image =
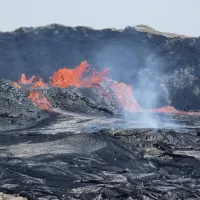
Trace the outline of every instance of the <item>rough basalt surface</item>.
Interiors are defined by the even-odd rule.
[[[64,111],[70,111],[68,112],[87,114],[95,116],[111,116],[122,115],[123,111],[122,105],[118,101],[115,95],[110,90],[106,89],[107,94],[109,91],[109,97],[103,96],[101,92],[94,88],[82,88],[70,87],[65,89],[54,87],[49,87],[41,89],[32,89],[31,87],[23,86],[19,89],[14,86],[12,82],[7,80],[1,79],[0,82],[0,131],[4,131],[8,130],[25,128],[36,125],[45,119],[49,117],[48,113],[44,111],[30,99],[28,97],[29,91],[37,91],[44,94],[44,95],[49,101],[53,108],[58,108]],[[105,90],[102,91],[105,92]]]
[[[89,117],[82,115],[65,113],[60,115],[58,119],[34,128],[21,131],[11,131],[0,135],[0,192],[15,194],[30,199],[68,199],[72,200],[77,199],[81,200],[96,199],[103,200],[138,199],[153,200],[155,199],[170,200],[185,199],[183,200],[199,199],[200,195],[200,145],[199,141],[200,129],[196,126],[182,128],[184,123],[199,121],[199,119],[194,117],[188,116],[181,118],[177,117],[177,126],[178,120],[182,123],[182,127],[164,128],[129,128],[123,128],[124,121],[115,118]],[[95,124],[101,127],[103,123],[108,127],[94,132],[84,131],[85,128]],[[121,127],[113,130],[113,124],[123,125]]]
[[[4,131],[14,129],[19,129],[24,128],[35,125],[39,122],[48,117],[48,113],[45,113],[28,98],[26,93],[22,90],[15,87],[14,87],[12,82],[7,80],[1,79],[0,82],[0,131]]]
[[[43,92],[45,96],[51,103],[54,108],[59,108],[62,110],[79,113],[83,113],[93,115],[111,115],[109,116],[122,114],[123,109],[122,106],[117,99],[113,92],[109,90],[106,92],[109,92],[109,96],[106,97],[101,95],[100,91],[94,88],[81,88],[71,87],[64,89],[55,87],[51,87]]]

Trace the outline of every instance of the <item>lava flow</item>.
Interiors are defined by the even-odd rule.
[[[27,79],[25,74],[22,74],[20,79],[19,82],[19,83],[24,84],[32,84],[34,82],[35,76],[33,76],[29,79]]]
[[[56,72],[54,74],[50,79],[50,85],[62,88],[66,88],[70,86],[81,87],[92,87],[92,86],[100,84],[103,80],[108,71],[108,69],[103,70],[105,71],[99,72],[93,71],[93,73],[91,76],[87,76],[84,78],[83,79],[83,74],[90,71],[89,64],[85,61],[78,66],[74,69],[69,69],[65,67],[65,68],[60,69]]]
[[[133,95],[133,91],[131,86],[127,85],[124,83],[115,83],[117,82],[113,83],[110,86],[114,93],[117,97],[119,102],[124,106],[124,109],[129,110],[127,111],[132,112],[140,110],[141,108],[137,101],[135,99]]]
[[[105,71],[99,72],[93,70],[92,73],[88,63],[84,60],[81,64],[74,69],[69,69],[65,67],[61,69],[54,73],[54,74],[50,79],[49,84],[45,84],[42,78],[35,82],[35,76],[33,76],[29,79],[27,79],[25,74],[23,74],[18,82],[14,82],[13,85],[18,88],[20,88],[20,85],[27,84],[32,85],[32,88],[45,87],[50,86],[62,88],[68,88],[69,86],[78,87],[85,87],[89,88],[90,87],[97,88],[101,90],[101,83],[105,82],[112,91],[126,111],[133,112],[139,111],[144,112],[162,112],[176,114],[187,114],[192,115],[197,113],[189,112],[179,111],[174,108],[170,106],[163,107],[158,109],[152,109],[146,110],[142,109],[134,97],[132,87],[123,83],[118,83],[108,78],[107,79],[108,69],[103,70]],[[53,107],[51,104],[42,93],[38,90],[31,90],[28,97],[43,110],[47,110]],[[110,94],[108,92],[108,99]]]
[[[99,86],[104,79],[108,72],[108,69],[103,70],[105,71],[100,72],[92,71],[92,73],[90,73],[90,69],[89,64],[85,61],[84,60],[81,64],[74,69],[69,69],[65,67],[61,69],[60,69],[56,72],[54,74],[50,79],[49,84],[51,86],[62,88],[66,88],[70,86],[79,87],[88,87],[86,88]],[[52,108],[51,104],[40,91],[36,90],[36,91],[32,90],[29,95],[29,98],[35,103],[42,109],[44,110]],[[27,84],[31,85],[32,83],[32,88],[44,87],[48,86],[43,81],[41,77],[38,81],[35,81],[35,76],[33,76],[29,79],[26,78],[25,74],[23,74],[18,82],[14,82],[13,85],[20,89],[20,84]],[[83,76],[87,73],[86,72],[91,75],[89,75]]]
[[[48,110],[53,107],[52,106],[51,104],[46,98],[40,91],[30,91],[28,98],[29,98],[43,110]]]
[[[36,82],[33,86],[33,88],[42,87],[46,87],[46,84],[44,83],[42,78],[40,78],[39,81]]]

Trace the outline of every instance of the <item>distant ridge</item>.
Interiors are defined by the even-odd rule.
[[[174,33],[167,33],[158,31],[149,26],[145,25],[141,25],[143,24],[140,25],[136,25],[135,28],[137,31],[151,33],[151,34],[162,35],[168,37],[173,37],[171,38],[176,37],[191,38],[190,36],[182,35]]]
[[[35,32],[35,33],[46,30],[53,30],[51,29],[64,30],[71,29],[74,31],[79,30],[80,32],[81,28],[83,30],[95,30],[100,31],[109,30],[119,32],[123,32],[127,30],[127,29],[131,30],[130,29],[140,32],[142,32],[147,33],[155,35],[161,35],[167,37],[173,38],[177,37],[184,38],[195,38],[197,37],[182,35],[184,34],[168,33],[159,31],[147,25],[139,24],[141,25],[132,26],[128,26],[123,29],[110,28],[96,29],[91,27],[83,26],[74,26],[76,27],[61,25],[63,24],[59,24],[53,23],[55,24],[50,24],[45,26],[31,27],[21,27],[13,31],[9,32],[10,31],[2,32],[0,30],[0,33],[6,33],[15,34],[21,32]]]

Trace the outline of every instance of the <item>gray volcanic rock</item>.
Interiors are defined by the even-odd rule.
[[[0,82],[0,131],[3,131],[13,129],[23,128],[31,126],[36,124],[47,117],[49,115],[45,113],[38,107],[28,98],[26,93],[20,89],[17,88],[12,85],[12,82],[7,80],[1,79]]]
[[[192,67],[181,68],[179,69],[174,71],[172,75],[170,76],[164,76],[163,79],[166,83],[170,97],[171,100],[174,107],[181,109],[189,110],[191,109],[195,110],[199,110],[200,108],[200,73],[198,72],[200,69],[196,68],[196,70],[194,66]]]
[[[200,139],[199,141],[200,131],[199,126],[190,126],[200,121],[198,116],[177,116],[177,122],[186,123],[190,123],[188,127],[159,128],[123,128],[123,120],[121,124],[122,128],[111,129],[113,123],[120,124],[120,120],[101,116],[91,117],[84,115],[65,113],[65,116],[61,116],[50,123],[43,124],[44,126],[36,127],[20,131],[11,131],[9,133],[0,133],[0,192],[12,194],[17,194],[30,200],[41,199],[63,199],[70,200],[74,199],[85,200],[93,199],[106,200],[120,200],[139,199],[152,200],[156,199],[169,200],[186,199],[184,200],[199,199],[200,195]],[[104,123],[110,129],[103,129],[91,132],[83,132],[82,127],[87,127],[94,123],[100,127]],[[79,128],[80,132],[74,131]]]
[[[142,106],[147,108],[158,107],[165,105],[171,105],[179,109],[193,110],[200,109],[199,101],[200,97],[199,87],[200,83],[199,79],[200,75],[200,39],[172,34],[159,32],[147,26],[142,25],[134,27],[127,27],[123,30],[111,29],[96,30],[86,27],[67,27],[56,24],[53,24],[48,26],[35,28],[20,28],[13,32],[0,33],[0,59],[1,77],[13,80],[18,79],[23,72],[30,76],[34,74],[43,77],[47,80],[59,68],[66,66],[73,68],[78,65],[81,61],[86,60],[93,67],[99,70],[109,67],[110,71],[109,73],[115,80],[124,82],[133,86],[136,98]],[[147,85],[145,79],[143,82],[144,76],[148,81]],[[144,101],[144,99],[149,99],[149,101]]]
[[[64,89],[53,87],[46,90],[43,92],[45,96],[51,103],[54,108],[59,108],[62,110],[79,113],[102,115],[113,115],[122,114],[123,109],[121,105],[118,101],[114,94],[110,91],[110,98],[107,98],[103,96],[94,88],[81,88],[71,87]]]

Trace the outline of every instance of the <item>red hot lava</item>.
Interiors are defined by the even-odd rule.
[[[65,67],[61,69],[54,73],[54,75],[50,78],[49,85],[56,87],[62,88],[66,88],[70,86],[79,87],[93,87],[100,86],[102,82],[106,82],[124,108],[126,110],[130,112],[140,111],[145,112],[143,111],[152,112],[161,112],[177,114],[195,114],[191,112],[188,113],[183,111],[179,111],[172,107],[168,106],[162,108],[151,110],[143,110],[138,103],[134,97],[132,87],[123,83],[119,83],[112,81],[108,81],[111,80],[107,78],[108,68],[101,72],[94,71],[90,73],[91,70],[88,63],[84,61],[74,69],[69,69]],[[33,91],[32,89],[28,97],[42,109],[45,110],[52,108],[51,104],[41,92],[37,90]],[[23,74],[18,82],[14,82],[13,85],[20,89],[20,84],[32,84],[32,88],[45,87],[48,85],[44,83],[42,78],[35,82],[35,76],[33,76],[29,79],[26,78],[25,74]],[[92,74],[85,76],[86,72]]]
[[[127,85],[124,83],[115,83],[117,82],[113,83],[110,86],[116,96],[121,104],[123,105],[124,109],[125,109],[131,112],[137,111],[141,109],[140,105],[138,103],[134,97],[133,95],[133,91],[131,86]]]
[[[35,84],[34,82],[33,88],[44,87],[46,87],[46,84],[44,83],[42,78],[40,78]]]
[[[51,104],[46,98],[40,91],[30,91],[28,98],[29,98],[37,105],[43,110],[48,110],[53,107],[52,106]]]
[[[102,82],[108,71],[108,69],[103,70],[105,71],[99,72],[93,71],[92,75],[84,77],[83,79],[83,74],[90,71],[89,64],[85,61],[78,66],[74,69],[69,69],[65,67],[61,69],[60,69],[56,72],[54,74],[50,79],[50,85],[62,88],[66,88],[70,86],[81,87],[92,87],[92,86],[100,84]]]
[[[29,79],[27,79],[25,74],[22,74],[20,80],[18,82],[22,84],[32,84],[34,82],[35,76],[33,76]]]

